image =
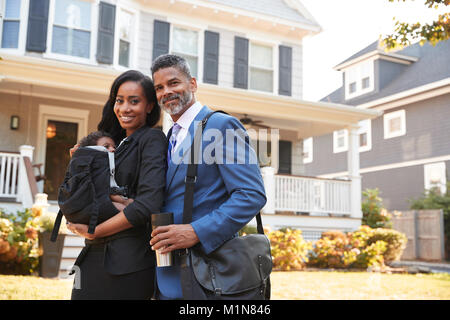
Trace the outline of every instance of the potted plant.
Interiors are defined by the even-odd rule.
[[[43,212],[39,217],[40,232],[39,235],[39,244],[41,255],[39,261],[39,273],[41,277],[49,278],[58,277],[59,272],[66,231],[65,223],[61,223],[61,225],[58,236],[55,242],[50,241],[51,235],[56,217],[56,213],[50,212]]]

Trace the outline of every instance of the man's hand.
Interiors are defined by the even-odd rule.
[[[173,225],[163,226],[157,227],[151,234],[152,238],[150,244],[153,250],[161,250],[160,253],[164,254],[172,251],[178,249],[190,248],[199,242],[199,238],[190,224],[171,224]]]
[[[95,235],[93,234],[89,234],[88,231],[88,225],[81,224],[77,224],[68,222],[67,224],[67,228],[74,233],[83,237],[89,240],[93,240],[95,239]]]

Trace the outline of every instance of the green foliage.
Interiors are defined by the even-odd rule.
[[[403,252],[406,247],[407,241],[406,235],[398,231],[392,229],[376,228],[371,231],[367,243],[371,245],[379,241],[382,241],[386,243],[386,249],[383,254],[384,262],[388,263],[399,260]]]
[[[274,270],[290,271],[291,270],[299,270],[303,269],[308,261],[308,252],[312,248],[311,244],[303,239],[302,234],[300,230],[285,229],[283,230],[278,230],[270,232],[268,236],[271,244],[271,252],[273,259],[273,266]]]
[[[419,40],[420,46],[428,42],[435,46],[438,42],[450,39],[450,13],[446,12],[446,13],[438,15],[435,20],[431,24],[409,23],[396,21],[394,33],[386,36],[382,40],[387,50],[400,49],[411,44],[412,41]],[[449,6],[450,4],[450,0],[425,0],[425,7],[437,9],[440,5]],[[389,0],[390,2],[394,2],[396,0]],[[407,0],[401,0],[404,2]]]
[[[27,209],[23,211],[19,211],[15,214],[7,214],[0,211],[0,273],[9,274],[31,274],[36,271],[39,263],[39,251],[38,242],[39,224],[36,216],[34,217],[31,210]]]
[[[373,189],[367,189],[362,192],[363,197],[362,208],[363,215],[362,224],[370,226],[372,228],[392,228],[391,216],[383,206],[381,197],[379,197],[379,188]]]

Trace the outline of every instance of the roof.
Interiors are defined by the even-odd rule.
[[[405,56],[417,57],[419,60],[408,65],[380,90],[362,95],[349,100],[345,100],[343,86],[326,96],[321,101],[346,104],[355,106],[408,90],[420,87],[424,85],[448,78],[450,77],[450,40],[439,42],[435,47],[427,43],[421,46],[417,43],[395,53]],[[362,49],[362,55],[369,52]],[[357,52],[352,59],[356,58]],[[368,48],[374,44],[371,44]]]
[[[268,15],[301,23],[304,23],[319,27],[319,25],[309,13],[301,4],[299,1],[289,0],[214,0],[208,0],[208,1],[222,5],[229,6],[248,11]]]

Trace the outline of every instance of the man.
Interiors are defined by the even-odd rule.
[[[246,132],[241,123],[233,117],[220,113],[213,114],[207,123],[204,133],[213,129],[215,133],[220,133],[222,140],[216,135],[217,143],[223,143],[223,152],[210,152],[215,161],[200,160],[198,166],[198,180],[195,185],[192,224],[182,224],[186,170],[190,157],[189,152],[198,123],[213,111],[196,100],[197,82],[191,75],[189,67],[184,58],[174,55],[164,55],[157,58],[152,64],[152,72],[158,103],[172,118],[174,125],[169,132],[169,155],[172,159],[168,164],[166,179],[166,197],[163,212],[173,212],[175,224],[156,228],[152,233],[151,245],[154,250],[162,249],[161,253],[165,253],[178,249],[189,248],[199,243],[207,254],[215,250],[232,237],[255,216],[266,203],[264,187],[257,161],[251,161],[251,156],[244,161],[239,161],[240,151],[235,152],[234,146],[230,145],[225,138],[228,132]],[[163,299],[181,299],[182,295],[179,266],[175,265],[171,267],[157,268],[158,298]],[[237,134],[235,138],[255,157],[254,150],[249,147],[248,137]],[[202,151],[208,144],[202,141]],[[231,145],[235,141],[233,137]]]

